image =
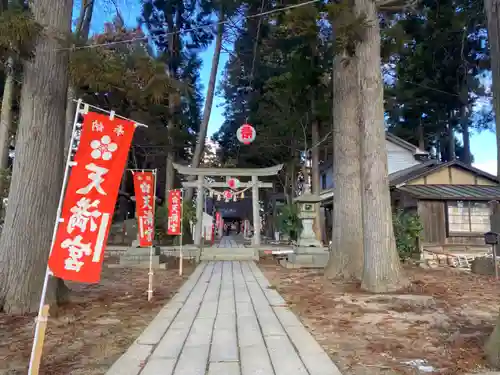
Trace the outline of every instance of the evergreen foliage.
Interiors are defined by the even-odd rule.
[[[383,37],[387,71],[385,97],[389,128],[391,132],[416,145],[422,145],[444,161],[455,158],[450,153],[450,142],[454,142],[457,157],[467,162],[465,153],[471,150],[463,150],[463,142],[449,140],[450,128],[454,135],[460,134],[467,137],[471,130],[479,131],[491,127],[492,115],[479,110],[474,112],[476,103],[489,99],[481,79],[489,67],[489,54],[482,3],[475,0],[447,0],[438,2],[430,1],[422,1],[414,12],[403,13],[385,25]]]

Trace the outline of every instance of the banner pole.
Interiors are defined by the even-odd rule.
[[[45,330],[49,313],[49,306],[44,305],[47,293],[50,274],[50,270],[47,263],[46,270],[43,283],[37,319],[36,320],[33,344],[29,364],[28,375],[38,375],[40,366],[45,334]],[[58,226],[62,221],[60,217],[61,216],[62,206],[69,175],[70,168],[73,164],[72,160],[73,143],[75,139],[76,128],[78,123],[78,117],[80,113],[82,104],[82,100],[78,98],[69,146],[66,161],[64,175],[60,194],[56,216],[49,253],[49,257],[55,242]],[[88,106],[84,105],[83,113],[88,113]]]
[[[154,276],[152,264],[153,254],[153,249],[154,245],[153,243],[155,236],[155,229],[156,197],[156,179],[157,169],[153,169],[152,173],[153,175],[153,227],[152,240],[150,248],[149,266],[148,279],[149,279],[148,284],[148,302],[150,302],[152,298],[153,294],[153,278]]]
[[[182,276],[183,272],[183,227],[184,207],[183,208],[184,201],[183,190],[182,188],[180,189],[181,195],[181,210],[180,231],[180,237],[179,264],[179,275]]]

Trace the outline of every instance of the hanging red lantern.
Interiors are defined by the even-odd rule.
[[[248,145],[254,141],[256,137],[256,132],[254,128],[249,124],[243,124],[242,126],[238,128],[237,133],[237,137],[238,141],[246,145]]]
[[[240,181],[236,178],[229,178],[227,182],[228,186],[233,190],[234,190],[238,189],[240,185]]]

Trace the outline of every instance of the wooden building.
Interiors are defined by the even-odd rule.
[[[496,177],[478,169],[457,161],[442,163],[435,160],[429,160],[395,172],[389,175],[392,208],[418,213],[423,227],[421,242],[422,249],[431,252],[452,254],[479,254],[489,251],[490,247],[485,245],[483,234],[491,230],[489,201],[500,201],[500,188],[499,181]],[[333,191],[330,195],[325,192],[322,204],[327,213],[326,220],[327,234],[331,236],[331,216]]]
[[[483,252],[490,249],[485,245],[483,235],[490,230],[490,211],[489,202],[500,200],[500,186],[497,178],[483,171],[457,161],[453,161],[446,163],[439,163],[434,160],[429,162],[394,173],[389,176],[390,181],[392,205],[394,209],[400,208],[418,213],[423,226],[423,231],[421,239],[423,248],[434,251],[454,253],[455,252]]]

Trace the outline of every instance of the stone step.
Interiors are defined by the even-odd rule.
[[[124,255],[125,256],[149,256],[151,252],[151,248],[143,248],[137,247],[139,248],[132,248],[132,247],[128,249]],[[153,255],[157,256],[161,254],[161,251],[159,247],[153,247],[152,251]]]
[[[202,254],[200,258],[200,260],[205,261],[215,260],[228,261],[243,261],[247,260],[249,261],[254,260],[258,260],[258,256],[257,258],[254,254]]]
[[[144,264],[149,265],[150,261],[150,258],[148,254],[148,256],[142,255],[124,255],[120,256],[119,264],[122,265],[131,265]],[[158,265],[162,263],[165,263],[165,257],[160,255],[155,255],[157,256],[153,256],[151,260],[153,265]]]
[[[256,251],[252,248],[233,248],[235,249],[227,248],[205,248],[200,250],[203,252],[208,253],[253,253]]]
[[[107,267],[110,268],[132,268],[145,269],[149,269],[149,263],[140,263],[138,264],[130,264],[126,265],[122,264],[108,264]],[[163,263],[159,264],[154,264],[152,265],[152,269],[166,269],[166,263]]]
[[[258,257],[259,256],[254,253],[205,253],[201,252],[200,257],[201,259],[217,257],[219,258],[223,257],[230,258],[234,257],[239,258],[244,258],[253,259]]]
[[[243,246],[239,247],[223,246],[206,246],[202,248],[205,250],[220,250],[237,251],[246,249],[253,250],[253,247],[247,247]]]
[[[183,248],[182,254],[184,259],[185,258],[195,258],[199,256],[200,252],[201,251],[197,249],[193,249],[185,250]],[[169,251],[165,251],[162,253],[168,256],[179,257],[180,255],[180,251],[178,250],[167,250]]]
[[[235,249],[227,248],[206,248],[201,250],[202,253],[211,253],[236,254],[241,253],[239,254],[255,253],[255,250],[252,248],[233,248]]]
[[[220,251],[214,250],[206,250],[206,249],[200,251],[200,254],[256,254],[257,252],[252,249],[245,250],[241,251],[230,251],[224,250]]]

